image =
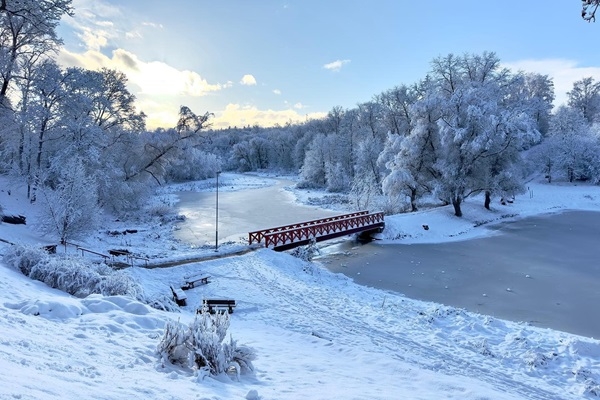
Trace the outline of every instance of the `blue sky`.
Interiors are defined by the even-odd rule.
[[[351,108],[396,85],[413,83],[426,76],[433,58],[450,54],[495,52],[507,67],[551,75],[554,80],[558,104],[563,102],[574,81],[587,76],[600,80],[600,54],[594,46],[594,39],[600,35],[600,23],[587,23],[580,18],[581,1],[466,0],[421,2],[404,0],[297,0],[293,1],[265,0],[74,0],[75,16],[63,20],[58,33],[65,40],[58,59],[63,66],[81,66],[91,69],[106,67],[122,70],[129,77],[130,89],[137,97],[139,109],[148,114],[148,127],[174,127],[180,105],[188,105],[195,113],[214,112],[214,127],[240,126],[257,124],[267,126],[324,115],[335,106]]]

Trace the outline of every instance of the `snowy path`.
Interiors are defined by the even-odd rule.
[[[333,289],[327,285],[321,286],[306,282],[306,286],[298,291],[296,279],[285,279],[282,275],[263,270],[245,269],[252,281],[260,285],[255,289],[261,293],[267,293],[275,299],[287,298],[285,304],[275,301],[267,306],[272,310],[277,309],[283,314],[290,315],[284,328],[306,333],[312,330],[331,338],[336,345],[348,348],[373,348],[379,352],[381,357],[387,357],[392,353],[396,360],[430,370],[446,374],[476,377],[490,384],[497,389],[531,399],[549,399],[557,392],[551,386],[541,385],[535,388],[520,383],[519,375],[512,370],[500,372],[497,361],[490,357],[481,357],[478,343],[471,343],[472,350],[463,357],[456,357],[457,353],[465,353],[464,347],[458,347],[453,337],[444,337],[445,329],[441,332],[437,329],[435,320],[424,322],[419,313],[419,307],[412,308],[410,303],[390,294],[389,303],[382,308],[383,298],[374,298],[372,302],[364,304],[365,294],[353,287],[348,291],[343,290],[343,286]],[[459,318],[463,311],[448,309],[447,312]],[[431,325],[431,332],[423,336],[423,325]],[[444,323],[446,309],[442,309],[439,318]],[[473,363],[473,358],[479,359],[477,363]],[[295,296],[284,295],[295,292]],[[308,314],[309,318],[298,318]]]

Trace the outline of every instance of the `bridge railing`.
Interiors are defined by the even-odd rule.
[[[368,215],[369,211],[364,210],[358,212],[330,217],[308,221],[293,224],[271,228],[261,230],[252,232],[249,232],[249,245],[255,243],[260,243],[265,237],[265,235],[306,227],[332,222],[345,219],[359,216]]]
[[[276,232],[264,233],[265,247],[277,247],[296,242],[307,240],[337,233],[341,233],[354,230],[362,227],[377,226],[381,226],[384,222],[384,214],[380,211],[379,213],[365,214],[358,215],[321,223],[321,224],[302,226]]]

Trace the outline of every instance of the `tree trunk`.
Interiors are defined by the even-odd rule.
[[[490,191],[485,191],[485,196],[484,207],[489,210],[490,210],[491,196],[491,195]]]
[[[413,189],[412,187],[410,196],[411,208],[411,212],[415,212],[418,211],[417,205],[416,203],[417,195],[417,191],[414,187]]]
[[[461,202],[462,200],[460,196],[457,196],[452,198],[452,204],[454,208],[455,214],[455,216],[460,217],[462,217]]]
[[[568,171],[568,179],[570,183],[572,183],[574,179],[574,172],[573,168],[569,167],[567,173]]]

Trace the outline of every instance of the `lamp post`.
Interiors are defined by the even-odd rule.
[[[215,234],[215,250],[213,251],[217,252],[218,250],[218,208],[219,180],[219,174],[222,172],[217,170],[216,175],[216,205]]]

